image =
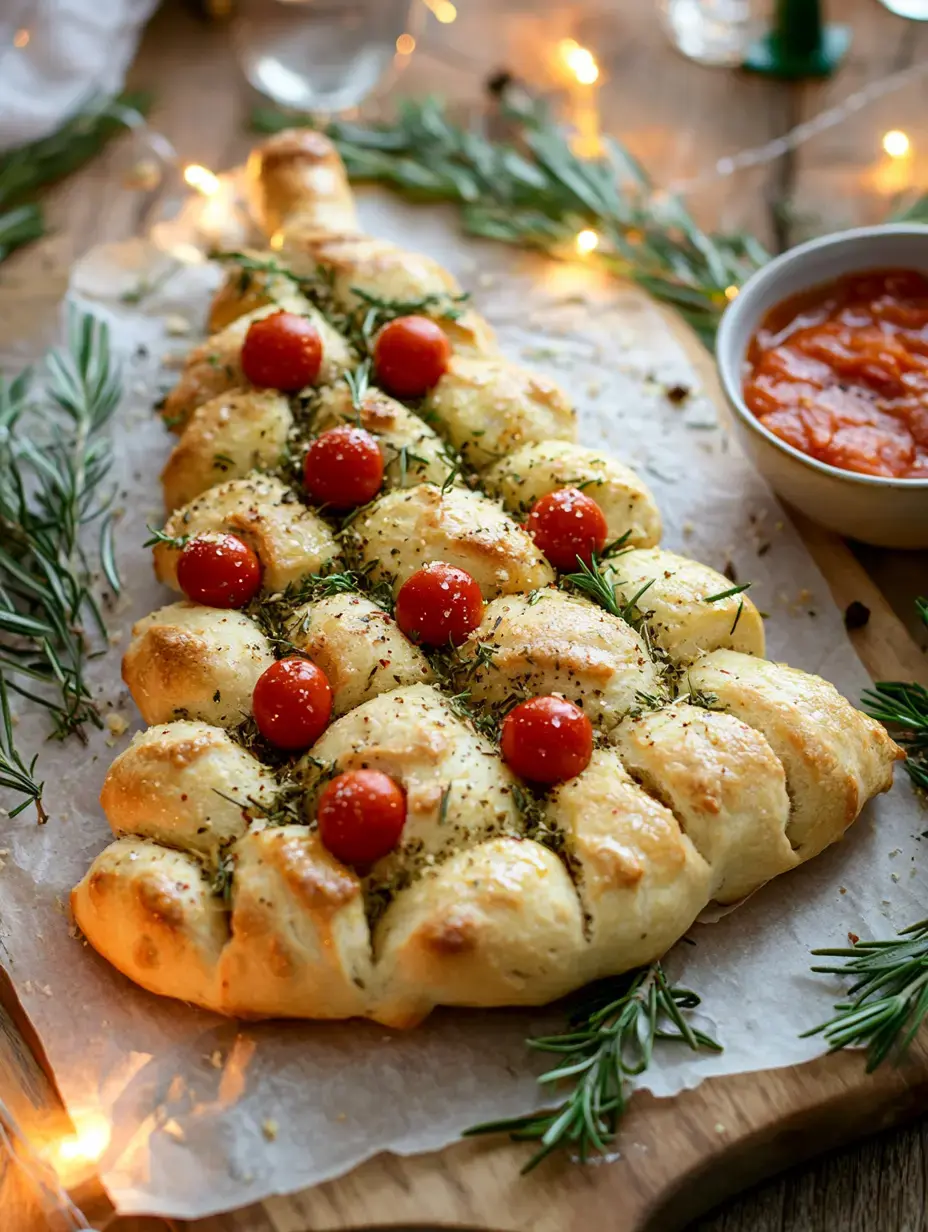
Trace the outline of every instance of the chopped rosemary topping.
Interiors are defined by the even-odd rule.
[[[703,602],[708,603],[714,603],[743,593],[750,589],[752,583],[748,583],[733,586],[726,590],[710,596],[704,597]]]
[[[541,1145],[521,1171],[529,1172],[559,1147],[575,1150],[584,1163],[594,1153],[605,1153],[614,1137],[632,1091],[634,1078],[648,1069],[656,1040],[680,1041],[695,1051],[702,1047],[718,1053],[722,1048],[714,1039],[691,1026],[684,1016],[701,1004],[697,993],[669,984],[659,961],[645,969],[588,986],[575,999],[565,1030],[555,1035],[527,1039],[530,1048],[559,1057],[557,1065],[537,1079],[544,1086],[567,1080],[573,1088],[553,1110],[478,1125],[466,1131],[467,1136],[489,1133],[508,1133],[515,1141],[533,1141]]]
[[[845,960],[841,966],[812,966],[812,972],[855,977],[848,1000],[835,1005],[835,1017],[804,1033],[803,1037],[822,1033],[833,1051],[850,1046],[867,1047],[867,1071],[872,1073],[893,1051],[902,1056],[928,1017],[928,919],[902,929],[895,939],[884,941],[860,941],[850,948],[829,948],[812,950],[814,956],[841,958]]]
[[[607,611],[616,616],[621,616],[621,609],[615,591],[615,587],[599,568],[599,560],[595,552],[592,557],[592,565],[587,565],[578,555],[577,560],[580,571],[562,576],[561,583],[570,585],[587,595]]]
[[[162,529],[157,529],[146,524],[150,537],[142,543],[142,548],[154,547],[159,544],[164,544],[181,551],[186,546],[190,539],[190,535],[171,536]]]
[[[735,617],[729,632],[729,636],[732,636],[735,632],[743,612],[744,608],[744,602],[743,597],[739,602]]]

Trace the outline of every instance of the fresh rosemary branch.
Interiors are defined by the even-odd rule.
[[[31,804],[35,804],[39,825],[47,822],[47,814],[42,804],[43,783],[38,781],[35,776],[37,754],[27,766],[15,746],[13,731],[13,721],[9,706],[7,687],[2,674],[0,674],[0,747],[0,787],[14,792],[24,797],[20,804],[8,811],[10,817],[16,816]]]
[[[502,110],[514,134],[510,142],[492,141],[477,130],[454,124],[442,103],[433,98],[402,101],[394,122],[365,126],[337,120],[326,129],[343,158],[351,179],[379,181],[414,199],[451,202],[459,206],[465,232],[561,256],[574,253],[573,242],[580,229],[594,228],[600,240],[591,258],[614,273],[634,281],[681,313],[708,345],[731,292],[770,257],[751,235],[708,235],[699,229],[679,199],[657,189],[641,166],[619,142],[607,137],[601,159],[582,159],[573,152],[567,136],[539,103],[509,93]],[[253,127],[271,132],[301,120],[265,109],[253,115]]]
[[[872,718],[896,728],[895,737],[908,753],[905,768],[916,786],[928,791],[928,689],[917,683],[891,682],[877,682],[872,689],[862,693],[862,707]],[[920,598],[916,600],[916,607],[923,622],[928,628],[928,599]]]
[[[487,1133],[508,1133],[513,1140],[538,1142],[541,1146],[521,1170],[527,1173],[558,1148],[573,1149],[584,1163],[593,1152],[605,1153],[614,1136],[631,1094],[632,1080],[649,1068],[656,1040],[681,1041],[694,1050],[704,1048],[721,1052],[721,1045],[689,1024],[684,1016],[701,1004],[697,993],[670,985],[659,961],[638,972],[589,986],[580,995],[564,1031],[552,1036],[530,1038],[526,1042],[530,1048],[559,1056],[558,1064],[538,1079],[543,1086],[567,1080],[573,1086],[562,1102],[549,1111],[477,1125],[465,1132],[469,1136]]]
[[[813,972],[857,977],[849,992],[849,1000],[835,1006],[835,1017],[803,1034],[807,1037],[821,1032],[833,1050],[858,1045],[867,1047],[867,1072],[873,1071],[893,1052],[904,1053],[928,1016],[928,919],[901,930],[896,939],[885,941],[860,941],[850,948],[820,949],[811,952],[816,956],[840,958],[846,960],[841,966],[813,966]]]
[[[106,628],[93,583],[98,570],[114,594],[119,592],[119,580],[113,549],[113,490],[107,490],[106,479],[112,460],[108,426],[122,393],[120,375],[110,352],[108,329],[99,319],[70,308],[66,348],[48,355],[44,403],[30,404],[33,373],[26,371],[8,384],[0,377],[0,686],[48,708],[55,738],[81,734],[87,722],[102,725],[85,673],[93,650],[90,629],[105,639]],[[41,788],[13,748],[11,724],[6,724],[2,763],[5,784],[39,802]],[[96,536],[96,550],[90,553],[87,542],[89,531]]]
[[[562,583],[569,584],[589,597],[612,615],[621,616],[622,607],[617,598],[615,587],[600,568],[598,558],[594,552],[592,562],[589,566],[578,555],[577,560],[579,568],[577,572],[566,574],[561,578]]]
[[[0,155],[0,261],[4,260],[13,250],[46,234],[43,212],[33,198],[41,188],[66,176],[94,157],[113,136],[133,125],[148,108],[150,100],[146,94],[132,93],[109,99],[96,99],[88,103],[53,134]]]

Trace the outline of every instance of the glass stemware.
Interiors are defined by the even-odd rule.
[[[425,10],[418,0],[239,0],[231,31],[235,48],[249,83],[279,105],[325,117],[355,108],[375,90],[384,88],[404,66],[413,51]]]

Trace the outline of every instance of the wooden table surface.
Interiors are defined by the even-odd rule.
[[[928,57],[928,25],[901,21],[872,0],[842,0],[831,5],[854,30],[850,57],[838,76],[826,83],[789,86],[690,64],[672,52],[659,26],[656,0],[601,0],[572,6],[539,0],[458,0],[459,18],[452,26],[431,22],[395,92],[441,92],[450,98],[478,104],[488,75],[502,67],[535,82],[556,39],[570,35],[594,50],[604,72],[599,98],[603,129],[621,137],[662,185],[691,178],[737,150],[761,145],[872,81]],[[708,183],[689,202],[705,227],[750,229],[772,248],[782,248],[816,230],[885,218],[892,191],[912,185],[928,189],[928,78],[868,105],[859,114],[778,161]],[[928,1228],[928,1125],[926,1121],[805,1166],[728,1204],[692,1227],[697,1232],[915,1232]],[[172,140],[182,163],[197,162],[218,169],[240,160],[250,141],[245,119],[256,98],[244,82],[223,26],[200,23],[178,4],[167,3],[152,21],[131,72],[130,84],[154,90],[153,125]],[[177,183],[147,195],[124,187],[131,151],[123,143],[54,192],[50,212],[59,232],[54,240],[11,261],[0,274],[0,284],[27,286],[35,270],[65,272],[72,259],[98,241],[142,232],[160,212]],[[926,638],[913,616],[912,597],[928,590],[928,554],[854,549],[923,646]],[[913,140],[913,158],[892,166],[879,148],[881,134],[891,128],[904,128]]]

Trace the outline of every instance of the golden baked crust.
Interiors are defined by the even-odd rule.
[[[318,384],[332,383],[353,364],[353,356],[350,346],[306,299],[291,292],[238,317],[191,352],[177,384],[167,395],[162,410],[165,420],[173,430],[184,426],[197,407],[223,393],[249,385],[241,367],[241,349],[251,324],[281,310],[308,317],[319,332],[322,342],[322,363]]]
[[[515,449],[490,467],[482,476],[483,486],[500,500],[514,516],[524,517],[539,499],[562,487],[579,487],[595,500],[605,515],[608,529],[607,542],[622,540],[630,547],[652,547],[659,542],[661,535],[661,516],[651,492],[634,471],[602,453],[567,440],[546,440]]]
[[[198,406],[188,420],[161,475],[166,510],[170,512],[188,503],[221,481],[246,477],[253,470],[269,469],[279,464],[284,456],[293,420],[288,400],[277,392],[252,389],[232,389]]]
[[[172,513],[165,525],[165,534],[178,540],[211,534],[232,533],[249,544],[257,555],[263,570],[263,590],[267,593],[281,591],[330,566],[339,558],[339,547],[331,528],[320,516],[299,501],[290,487],[276,478],[255,473],[246,478],[218,484]],[[181,549],[177,543],[158,542],[153,549],[155,571],[159,580],[178,592],[177,565]]]
[[[664,955],[710,902],[731,904],[836,841],[871,796],[889,787],[898,750],[886,733],[819,678],[764,660],[763,623],[751,600],[715,571],[659,548],[660,516],[647,486],[628,467],[574,443],[574,414],[563,391],[502,358],[484,320],[458,299],[460,287],[436,262],[359,233],[343,167],[322,134],[282,132],[255,151],[248,165],[253,197],[278,260],[300,277],[301,309],[343,327],[374,297],[416,302],[445,328],[454,352],[449,370],[428,396],[408,407],[329,368],[312,396],[292,400],[241,387],[240,347],[250,316],[294,295],[294,281],[276,271],[232,275],[214,302],[212,320],[223,332],[194,353],[170,406],[189,423],[164,473],[170,542],[154,548],[157,575],[173,587],[183,536],[231,532],[251,543],[264,568],[264,591],[246,613],[175,603],[137,622],[124,662],[125,680],[150,728],[114,761],[100,797],[116,837],[72,893],[73,913],[89,941],[114,965],[147,989],[240,1017],[367,1018],[410,1027],[438,1005],[534,1005]],[[582,774],[545,792],[518,780],[499,756],[498,723],[522,697],[554,692],[581,704],[594,725],[597,747]],[[399,846],[369,868],[350,870],[325,849],[313,824],[319,795],[333,774],[362,767],[383,770],[404,790],[408,810]],[[519,522],[538,498],[563,486],[580,486],[598,501],[617,545],[602,566],[607,609],[556,585],[556,573]],[[277,656],[304,653],[323,669],[334,691],[334,720],[304,756],[272,755],[256,737],[250,708],[255,681]],[[310,434],[354,422],[376,435],[387,467],[384,492],[342,522],[310,506],[293,477]],[[405,637],[388,611],[391,596],[417,568],[436,559],[460,566],[475,577],[487,602],[481,624],[463,645],[425,653]],[[216,373],[209,349],[218,350],[230,373]],[[348,342],[338,338],[329,355],[349,356]],[[231,474],[212,474],[217,453]]]
[[[509,699],[559,693],[583,708],[592,722],[607,733],[627,712],[641,706],[643,698],[660,698],[665,690],[659,673],[638,633],[623,620],[586,601],[548,587],[530,596],[515,594],[488,603],[481,623],[460,650],[456,678],[461,689],[468,688],[472,701],[484,707],[505,706]]]
[[[448,447],[434,429],[400,403],[377,389],[367,390],[358,408],[354,405],[349,389],[342,383],[324,390],[319,397],[312,420],[312,430],[317,435],[343,424],[359,425],[378,439],[384,461],[384,490],[412,487],[425,482],[442,486],[450,481],[460,488],[464,481],[455,471],[455,459]]]
[[[430,561],[439,560],[468,571],[477,581],[485,598],[533,590],[554,581],[554,572],[527,533],[494,502],[477,492],[453,487],[444,491],[435,485],[425,484],[382,496],[352,524],[351,552],[373,581],[385,581],[397,590],[414,571]]]
[[[357,593],[342,593],[319,599],[296,608],[288,632],[289,641],[323,670],[333,691],[333,715],[338,716],[385,692],[409,685],[431,683],[434,673],[425,654],[402,634],[393,618],[373,601]]]
[[[164,723],[180,717],[202,720],[220,727],[235,727],[250,713],[252,692],[257,679],[275,659],[268,640],[253,621],[240,612],[212,609],[182,600],[153,613],[134,624],[131,642],[123,660],[123,678],[145,722],[152,724]]]
[[[714,649],[727,648],[754,655],[763,655],[765,646],[763,622],[757,609],[746,593],[730,594],[720,600],[714,597],[733,590],[732,583],[723,575],[704,565],[658,548],[622,552],[611,562],[608,574],[621,604],[633,603],[653,643],[675,664],[685,664]]]

